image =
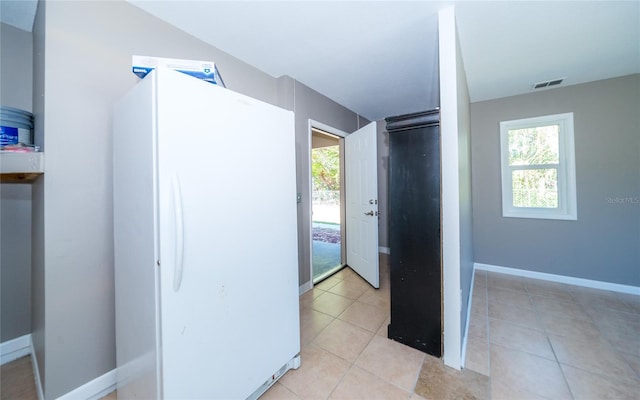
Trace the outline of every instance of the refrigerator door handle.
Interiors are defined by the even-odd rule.
[[[174,210],[175,234],[175,254],[174,273],[173,288],[174,292],[179,291],[181,285],[183,272],[183,254],[184,250],[183,221],[183,214],[180,184],[177,174],[174,174],[172,181],[172,190]]]

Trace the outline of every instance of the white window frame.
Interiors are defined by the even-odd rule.
[[[502,185],[502,207],[503,217],[572,220],[577,220],[577,211],[575,165],[574,134],[573,113],[558,114],[500,122],[501,165]],[[559,124],[559,152],[558,177],[558,208],[513,207],[512,170],[523,168],[509,166],[508,135],[509,130],[553,125]]]

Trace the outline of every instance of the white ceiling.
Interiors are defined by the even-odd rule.
[[[563,86],[640,72],[640,1],[387,1],[161,1],[127,0],[132,4],[274,76],[289,75],[371,120],[378,120],[387,116],[421,110],[429,105],[428,91],[436,75],[437,11],[451,4],[455,4],[461,51],[466,71],[471,101],[478,101],[531,92],[534,82],[566,77]],[[0,20],[25,30],[31,30],[36,2],[31,0],[1,0]]]

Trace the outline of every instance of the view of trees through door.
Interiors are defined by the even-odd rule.
[[[312,134],[311,169],[312,187],[312,223],[313,239],[312,243],[313,281],[317,282],[327,277],[342,267],[342,235],[343,229],[341,222],[341,184],[342,180],[341,155],[341,145],[338,137],[313,129]]]

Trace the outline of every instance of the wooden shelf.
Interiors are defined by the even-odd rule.
[[[31,183],[44,173],[44,153],[40,152],[25,153],[11,152],[0,152],[0,183]]]

